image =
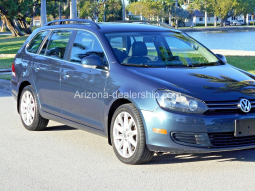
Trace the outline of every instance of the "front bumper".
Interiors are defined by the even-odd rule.
[[[235,120],[245,119],[249,118],[255,120],[255,113],[245,114],[204,115],[187,114],[181,113],[173,113],[163,109],[159,107],[154,111],[149,111],[141,110],[141,112],[145,128],[146,138],[146,143],[149,149],[149,150],[159,152],[186,153],[204,153],[225,151],[246,149],[255,148],[255,137],[251,139],[254,141],[250,144],[241,144],[221,146],[212,144],[209,135],[216,133],[234,133],[235,129]],[[195,145],[177,142],[172,136],[174,132],[180,133],[195,134],[199,136],[202,135],[202,139],[205,142],[201,145]],[[153,128],[163,129],[167,130],[167,134],[161,134],[153,132]]]

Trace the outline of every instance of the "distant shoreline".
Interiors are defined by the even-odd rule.
[[[249,26],[236,26],[220,27],[211,27],[205,28],[207,27],[191,28],[179,28],[178,30],[182,31],[183,32],[213,32],[218,31],[216,32],[232,31],[255,31],[255,26],[251,26],[253,25]]]

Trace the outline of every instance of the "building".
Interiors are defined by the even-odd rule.
[[[237,21],[237,20],[242,22],[243,24],[253,22],[255,22],[255,18],[253,14],[253,17],[252,14],[247,14],[245,19],[244,15],[234,16],[233,16],[229,18],[228,17],[228,21],[233,22],[233,21]]]
[[[42,26],[41,25],[41,23],[40,16],[36,16],[35,18],[34,16],[33,25],[33,26],[38,27]]]
[[[192,17],[188,19],[185,19],[185,26],[191,26],[192,24],[192,20],[193,22],[193,26],[196,26],[198,24],[205,24],[205,13],[198,11],[200,10],[195,10],[194,12],[193,10]],[[207,16],[207,24],[214,24],[214,16],[209,14]],[[218,25],[221,21],[221,19],[217,17],[217,23]]]

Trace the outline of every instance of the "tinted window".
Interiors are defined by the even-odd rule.
[[[98,55],[101,59],[102,63],[105,63],[106,65],[106,61],[104,53],[102,48],[99,42],[95,36],[90,33],[83,31],[78,31],[76,36],[75,39],[72,49],[70,61],[73,62],[78,63],[80,64],[82,59],[90,55]]]
[[[27,49],[27,51],[32,53],[36,53],[42,42],[47,35],[48,33],[48,31],[42,31],[44,32],[39,32],[30,43]]]
[[[65,52],[70,36],[72,32],[73,31],[67,30],[65,31],[63,30],[59,31],[54,31],[49,42],[49,44],[46,52],[46,56],[54,57],[56,58],[63,59]]]

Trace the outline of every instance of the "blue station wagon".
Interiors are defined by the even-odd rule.
[[[49,22],[42,27],[35,30],[27,39],[16,55],[12,67],[12,79],[11,84],[13,97],[17,100],[17,110],[26,129],[36,131],[45,129],[50,119],[70,126],[88,131],[108,138],[108,142],[113,148],[114,152],[120,161],[127,164],[139,164],[149,162],[155,153],[160,154],[168,152],[173,153],[202,153],[255,148],[255,76],[228,64],[226,58],[222,55],[216,55],[200,43],[183,32],[166,27],[142,22],[137,23],[133,22],[97,23],[81,19],[70,20],[70,19]]]

